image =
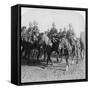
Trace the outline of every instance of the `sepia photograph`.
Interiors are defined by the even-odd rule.
[[[21,32],[20,30],[21,36],[21,44],[20,48],[21,52],[21,83],[34,82],[57,81],[70,80],[81,80],[86,79],[86,12],[82,10],[74,10],[56,9],[52,9],[25,7],[21,7]]]

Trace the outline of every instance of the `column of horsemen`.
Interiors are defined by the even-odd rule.
[[[47,31],[41,32],[40,31],[37,23],[35,21],[32,26],[32,23],[29,24],[29,28],[27,29],[24,25],[21,29],[21,55],[27,59],[27,63],[29,63],[30,59],[30,55],[32,52],[32,50],[36,50],[38,51],[37,56],[37,60],[39,60],[39,58],[42,53],[43,50],[44,57],[43,61],[46,61],[48,65],[49,62],[52,63],[51,55],[54,51],[57,55],[57,58],[56,56],[57,62],[62,62],[62,61],[64,57],[66,61],[66,65],[69,66],[69,62],[68,62],[71,57],[72,61],[73,61],[75,57],[76,63],[78,63],[79,56],[82,59],[84,55],[83,53],[84,49],[84,45],[80,38],[78,38],[76,37],[71,24],[69,24],[69,28],[70,29],[66,30],[65,26],[63,31],[60,27],[59,33],[55,26],[55,23],[52,24],[52,28],[50,30],[48,29]],[[60,61],[59,59],[60,57]]]

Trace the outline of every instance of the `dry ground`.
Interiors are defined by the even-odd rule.
[[[71,65],[71,63],[67,72],[66,70],[66,66],[64,58],[62,63],[53,63],[53,65],[51,65],[45,66],[40,64],[34,65],[22,65],[21,68],[21,82],[31,82],[46,81],[59,80],[63,80],[78,79],[84,79],[85,77],[85,59],[83,60],[79,60],[79,62],[80,63],[76,64]],[[55,61],[55,58],[52,58],[53,61]],[[72,60],[69,60],[69,64],[70,62]]]

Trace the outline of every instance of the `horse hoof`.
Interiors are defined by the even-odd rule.
[[[45,69],[45,67],[42,67],[42,69]]]
[[[72,66],[74,63],[74,61],[72,61]]]
[[[58,62],[61,63],[62,63],[62,61]]]
[[[66,71],[68,71],[69,67],[67,65],[66,67]]]
[[[78,64],[78,62],[75,63]]]

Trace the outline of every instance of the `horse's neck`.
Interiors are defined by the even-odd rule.
[[[47,35],[45,33],[42,37],[43,41],[48,42],[49,39]]]
[[[62,41],[63,44],[67,43],[66,42],[65,38],[63,38]]]
[[[69,39],[68,40],[70,44],[71,45],[72,45],[72,41],[73,40]]]

